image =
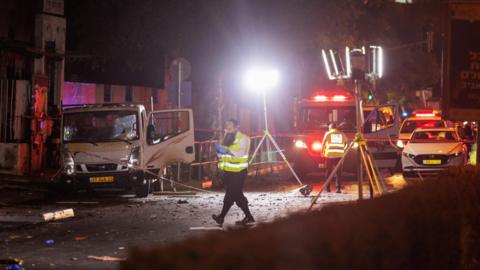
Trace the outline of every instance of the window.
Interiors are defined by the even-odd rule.
[[[149,125],[147,129],[147,136],[149,144],[155,144],[164,141],[168,140],[176,136],[189,130],[189,115],[187,111],[182,111],[180,112],[168,112],[154,113],[150,116],[153,117],[148,121]]]
[[[132,100],[133,93],[132,92],[132,88],[131,86],[127,86],[126,88],[125,101],[128,102],[132,102],[133,98]]]
[[[111,102],[111,85],[105,85],[104,88],[104,102]]]

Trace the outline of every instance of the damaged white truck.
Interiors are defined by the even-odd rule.
[[[105,188],[123,189],[134,193],[138,197],[147,197],[151,190],[152,183],[162,176],[167,166],[176,162],[191,163],[195,157],[193,117],[191,109],[176,109],[147,112],[143,105],[101,104],[103,105],[78,105],[64,108],[61,128],[63,165],[60,180],[61,186],[71,191],[100,189]]]

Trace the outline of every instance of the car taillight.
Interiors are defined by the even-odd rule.
[[[313,151],[320,152],[322,150],[322,146],[321,142],[316,141],[312,143],[312,149]]]

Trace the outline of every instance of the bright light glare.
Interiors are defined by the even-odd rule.
[[[334,100],[332,101],[344,101],[346,100],[346,96],[342,95],[334,95],[332,99]]]
[[[317,151],[321,151],[322,147],[322,144],[320,142],[316,141],[312,144],[312,150]]]
[[[261,68],[254,68],[247,71],[245,75],[245,84],[248,89],[255,91],[265,91],[269,90],[273,88],[277,85],[279,79],[279,75],[277,71],[273,69]]]
[[[404,148],[404,144],[402,140],[398,140],[396,144],[399,148]]]
[[[327,101],[327,97],[324,95],[316,95],[318,96],[314,96],[314,101],[321,102]]]
[[[295,147],[298,148],[307,148],[307,145],[302,140],[298,140],[296,141],[295,142]]]
[[[433,117],[436,115],[433,113],[418,113],[414,115],[417,117]]]

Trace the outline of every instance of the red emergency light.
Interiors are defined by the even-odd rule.
[[[433,117],[438,116],[438,112],[435,111],[430,109],[431,110],[415,110],[413,114],[417,117]]]
[[[334,95],[332,99],[334,101],[345,101],[347,97],[343,95]]]
[[[343,95],[325,96],[327,95],[316,95],[312,97],[315,102],[325,102],[329,101],[338,102],[344,102],[347,100],[347,96]]]
[[[323,95],[317,95],[313,97],[314,101],[321,102],[323,102],[327,101],[327,96]]]
[[[315,141],[313,142],[311,147],[313,151],[318,152],[320,152],[322,149],[322,143],[318,141]]]

